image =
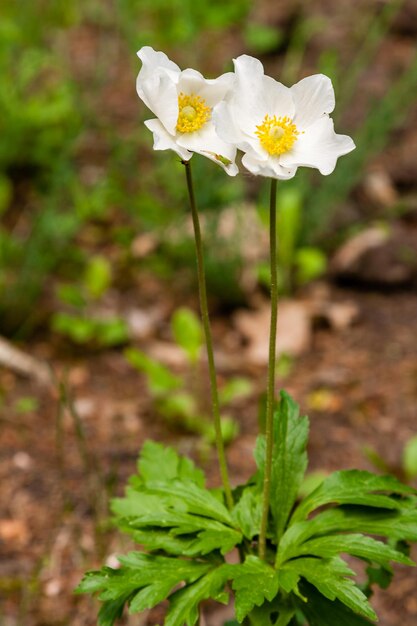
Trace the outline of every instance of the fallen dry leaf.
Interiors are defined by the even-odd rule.
[[[309,310],[305,303],[292,300],[284,299],[279,302],[278,319],[277,356],[284,354],[292,356],[298,356],[309,348],[311,340],[311,323]],[[264,303],[255,311],[239,310],[234,316],[234,324],[248,342],[245,352],[245,356],[251,363],[262,366],[267,364],[269,352],[270,308],[269,303]]]
[[[26,543],[29,537],[29,533],[26,524],[22,520],[16,519],[0,519],[0,540],[8,543],[11,542],[15,542],[20,545],[22,545]]]

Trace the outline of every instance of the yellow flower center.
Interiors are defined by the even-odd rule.
[[[295,124],[293,124],[291,119],[287,117],[279,117],[266,115],[262,123],[256,127],[258,129],[255,134],[259,137],[260,142],[263,147],[269,154],[274,156],[282,154],[290,150],[300,134]]]
[[[205,100],[199,96],[193,94],[187,95],[181,92],[178,97],[179,114],[177,120],[176,131],[183,133],[188,133],[196,131],[203,127],[206,122],[210,119],[211,114],[211,110],[209,106],[207,106]]]

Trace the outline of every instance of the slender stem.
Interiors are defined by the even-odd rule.
[[[190,161],[182,161],[185,166],[187,185],[192,215],[194,231],[196,251],[199,290],[200,306],[205,338],[209,370],[212,410],[215,430],[217,451],[222,481],[225,493],[227,505],[230,510],[233,506],[233,498],[229,478],[221,428],[218,392],[211,331],[208,308],[204,260],[203,254],[200,223],[194,193]]]
[[[262,514],[259,542],[259,557],[265,561],[266,549],[266,536],[269,510],[273,446],[273,417],[275,393],[275,379],[276,345],[278,306],[277,277],[276,206],[276,193],[277,183],[276,179],[271,179],[270,202],[270,270],[271,284],[270,288],[271,300],[271,311],[268,373],[266,415],[266,425],[265,429],[266,445],[266,454],[264,476]]]

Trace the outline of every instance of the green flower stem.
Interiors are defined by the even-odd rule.
[[[227,505],[229,509],[233,508],[233,498],[228,473],[226,458],[221,429],[221,425],[217,382],[211,331],[208,308],[204,261],[202,245],[200,224],[193,187],[191,167],[190,161],[182,161],[185,166],[187,185],[192,215],[196,250],[200,305],[205,338],[209,370],[212,410],[215,430],[217,451],[222,481],[224,489]]]
[[[272,466],[273,442],[273,418],[275,394],[275,379],[276,345],[278,306],[277,277],[276,207],[276,199],[277,179],[271,179],[270,200],[270,278],[271,310],[268,371],[265,435],[266,439],[266,455],[263,488],[263,497],[261,526],[259,540],[259,557],[264,560],[266,555],[266,538],[270,499],[270,493]]]

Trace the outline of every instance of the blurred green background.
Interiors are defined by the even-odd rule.
[[[211,77],[231,68],[231,58],[245,52],[262,59],[267,72],[288,85],[311,73],[324,72],[332,78],[336,91],[336,131],[353,135],[358,149],[340,161],[333,176],[325,178],[306,170],[280,189],[280,234],[285,243],[280,252],[281,286],[287,293],[326,271],[328,255],[348,236],[376,219],[388,224],[408,209],[402,195],[416,192],[416,170],[406,146],[416,114],[417,64],[414,37],[408,11],[413,14],[413,2],[364,0],[330,3],[297,1],[215,0],[91,0],[68,2],[61,0],[3,0],[0,12],[0,333],[15,338],[28,338],[35,332],[52,331],[80,344],[113,345],[124,342],[128,334],[123,320],[116,314],[101,322],[93,317],[94,306],[113,289],[121,298],[133,296],[147,275],[169,285],[174,275],[185,292],[193,280],[193,241],[183,227],[188,211],[182,167],[173,153],[152,154],[152,137],[141,122],[151,116],[136,96],[135,79],[140,66],[135,53],[144,44],[164,51],[183,68],[192,66]],[[226,309],[244,303],[242,235],[238,222],[232,237],[218,235],[223,212],[232,206],[244,216],[244,199],[250,198],[260,224],[265,224],[266,190],[262,182],[246,174],[231,180],[205,159],[193,158],[200,208],[205,214],[206,240],[216,237],[216,257],[208,255],[209,290]],[[365,179],[377,162],[400,195],[376,207],[363,192]],[[261,259],[254,270],[258,286],[268,282],[268,273]]]

